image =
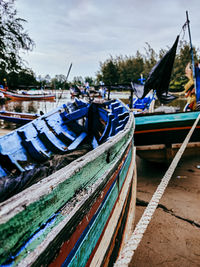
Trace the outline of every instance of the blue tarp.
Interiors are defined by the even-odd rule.
[[[195,67],[195,71],[196,81],[196,101],[199,102],[200,100],[200,68],[199,67]]]

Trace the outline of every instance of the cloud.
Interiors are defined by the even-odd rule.
[[[191,28],[194,46],[198,46],[200,41],[199,30],[199,1],[195,0],[186,1],[184,0],[170,0],[166,1],[156,0],[109,0],[94,1],[90,0],[42,0],[16,0],[16,6],[20,16],[28,21],[25,27],[36,44],[35,50],[24,57],[29,62],[29,66],[38,74],[48,74],[53,75],[66,72],[66,66],[73,62],[73,66],[74,76],[80,75],[85,76],[94,76],[99,68],[99,62],[107,59],[110,54],[114,56],[121,55],[135,55],[137,50],[144,52],[145,41],[147,42],[157,51],[162,48],[171,46],[185,21],[186,20],[185,11],[188,10],[191,17]]]

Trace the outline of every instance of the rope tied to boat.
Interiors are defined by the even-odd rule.
[[[167,171],[163,177],[160,183],[152,197],[141,218],[135,228],[135,229],[130,238],[126,243],[123,248],[115,264],[113,265],[116,267],[124,267],[129,265],[134,254],[134,253],[138,246],[149,224],[158,205],[161,198],[162,197],[167,186],[184,151],[197,125],[200,119],[200,114],[199,114],[192,127],[186,137],[180,148],[176,154]]]

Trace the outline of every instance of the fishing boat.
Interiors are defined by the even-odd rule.
[[[99,92],[101,97],[109,99],[110,99],[110,97],[111,91],[120,92],[124,91],[122,90],[130,91],[129,104],[128,103],[129,108],[131,108],[133,113],[135,114],[146,113],[150,113],[154,112],[154,107],[156,98],[156,90],[150,90],[145,94],[142,96],[141,92],[143,92],[143,87],[141,90],[141,86],[144,87],[143,85],[134,83],[129,83],[125,84],[105,85],[104,86],[100,85],[95,86],[97,92],[98,89],[100,91],[94,96],[98,96]]]
[[[76,97],[79,98],[80,95],[81,97],[81,91],[78,86],[73,86],[75,87],[71,87],[70,90],[70,94],[72,99]]]
[[[88,99],[89,97],[90,99],[97,98],[101,98],[101,95],[99,91],[95,90],[95,88],[88,88],[88,89],[84,87],[78,88],[80,87],[76,86],[71,88],[70,89],[70,94],[72,99],[76,97],[78,98],[80,97]]]
[[[142,112],[135,115],[136,126],[134,138],[136,147],[137,155],[142,158],[149,161],[158,162],[165,162],[169,163],[173,158],[175,152],[173,150],[173,146],[176,142],[180,143],[182,139],[177,131],[178,129],[181,130],[181,134],[184,135],[184,129],[179,129],[181,124],[187,127],[189,126],[182,123],[182,118],[176,114],[164,114],[162,113],[158,115],[155,112],[151,113],[146,113]],[[144,85],[140,85],[136,84],[133,85],[135,91],[139,98],[143,99],[153,88],[160,103],[165,104],[169,103],[177,97],[168,93],[169,84],[177,47],[179,36],[178,36],[175,41],[173,45],[160,61],[153,67]],[[180,125],[177,126],[178,122]]]
[[[6,121],[19,124],[25,124],[39,117],[41,115],[37,114],[25,113],[18,112],[14,112],[2,110],[0,110],[0,120]]]
[[[133,99],[132,108],[133,113],[135,114],[148,113],[153,113],[154,111],[155,99],[156,92],[155,90],[151,90],[144,98],[141,98],[141,99],[135,96]]]
[[[95,266],[113,264],[117,258],[118,252],[131,233],[133,220],[135,212],[136,182],[135,148],[133,143],[134,123],[134,116],[127,106],[118,100],[106,101],[95,101],[88,103],[75,99],[73,103],[64,105],[32,121],[12,132],[0,138],[1,153],[0,185],[1,189],[0,196],[1,201],[0,208],[0,232],[1,236],[0,257],[0,264],[12,266]],[[44,178],[39,178],[40,174],[45,172]]]
[[[189,80],[185,87],[185,91],[190,97],[190,104],[187,104],[182,112],[178,111],[172,112],[168,114],[139,114],[136,118],[136,126],[134,139],[137,149],[137,153],[140,157],[149,161],[170,163],[174,157],[195,121],[200,113],[199,109],[200,93],[200,71],[199,66],[197,66],[193,63],[193,68],[189,69],[187,64],[186,71],[186,75]],[[170,101],[172,95],[168,95],[168,88],[178,41],[178,37],[172,47],[160,61],[156,65],[152,70],[142,91],[144,95],[150,88],[155,88],[158,96],[164,97],[166,102]],[[199,132],[200,125],[198,124],[192,136],[182,157],[189,157],[197,155],[199,153],[200,143],[200,130]],[[188,13],[187,16],[187,21],[184,26],[189,26]],[[192,98],[188,93],[195,91]],[[192,44],[191,46],[191,52],[192,50]]]
[[[55,100],[55,95],[53,94],[48,94],[44,93],[38,94],[30,94],[25,92],[21,93],[18,93],[10,91],[5,91],[0,88],[0,92],[2,92],[3,93],[5,98],[7,98],[11,100],[18,101],[33,101],[38,100],[38,101],[42,100],[53,101]]]
[[[137,155],[144,159],[154,162],[163,163],[170,163],[174,157],[188,133],[200,113],[198,110],[193,112],[179,112],[167,114],[151,114],[150,116],[146,115],[135,118],[136,123],[136,127],[134,137],[135,144],[137,149]],[[198,124],[184,153],[182,157],[183,158],[194,156],[199,154],[200,148],[200,124]]]

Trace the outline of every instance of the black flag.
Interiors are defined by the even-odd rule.
[[[134,88],[136,92],[136,95],[140,98],[144,98],[151,89],[156,90],[156,94],[159,100],[163,103],[167,103],[176,98],[168,93],[169,84],[173,66],[176,54],[177,44],[178,44],[179,36],[177,36],[176,40],[171,48],[164,56],[152,69],[146,81],[142,91],[141,90],[141,86],[142,85],[138,86],[134,84]]]

